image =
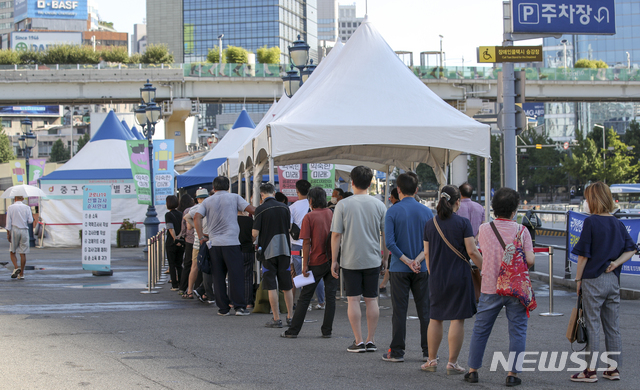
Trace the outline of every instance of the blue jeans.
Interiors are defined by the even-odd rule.
[[[470,345],[469,358],[468,363],[469,367],[478,370],[482,365],[483,357],[488,339],[495,321],[503,306],[506,308],[506,315],[508,320],[509,332],[509,352],[515,352],[516,354],[511,367],[508,371],[513,372],[520,372],[519,367],[515,367],[519,355],[525,350],[528,319],[525,308],[516,297],[501,296],[496,294],[486,294],[482,293],[479,300],[477,312]]]
[[[315,292],[318,299],[318,303],[321,304],[325,303],[325,299],[324,280],[320,278],[320,282],[319,282]],[[292,255],[291,257],[296,275],[300,275],[302,272],[302,255]],[[292,251],[302,251],[302,246],[294,244],[292,244]]]

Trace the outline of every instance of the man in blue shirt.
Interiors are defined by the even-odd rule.
[[[431,210],[415,200],[414,196],[417,190],[418,178],[412,171],[399,175],[396,182],[400,201],[387,211],[385,219],[385,237],[386,245],[391,253],[391,259],[389,268],[393,311],[392,318],[392,339],[389,351],[383,354],[382,360],[393,362],[404,362],[404,356],[406,329],[406,320],[410,290],[413,294],[420,325],[421,341],[424,362],[428,357],[427,332],[429,322],[429,307],[428,278],[422,237],[426,223],[434,217]]]

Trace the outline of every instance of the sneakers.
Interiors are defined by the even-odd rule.
[[[373,342],[369,341],[370,342],[367,342],[365,346],[366,352],[373,352],[377,351],[377,347],[376,346]]]
[[[605,378],[613,381],[616,380],[620,380],[620,375],[618,369],[614,369],[616,370],[609,371],[605,371],[603,374],[603,378]]]
[[[598,381],[597,375],[596,371],[591,371],[587,369],[583,371],[575,374],[570,377],[570,380],[576,382],[582,382],[593,383]]]
[[[229,312],[222,312],[218,311],[218,315],[223,316],[229,316],[232,314]]]
[[[478,381],[478,373],[476,372],[469,372],[464,375],[464,380],[469,383],[477,383]]]
[[[314,306],[314,309],[317,310],[325,310],[326,304],[324,303],[322,304],[318,304]]]
[[[240,308],[235,310],[235,315],[238,316],[245,316],[250,315],[250,311],[247,311],[249,310],[242,308]]]
[[[22,275],[20,275],[16,278],[19,280],[24,280],[24,276]]]
[[[15,279],[15,277],[16,279],[21,272],[21,269],[20,268],[16,268],[16,270],[15,268],[11,275],[11,278]]]
[[[282,322],[281,320],[277,320],[277,321],[272,319],[272,320],[266,323],[265,326],[265,327],[270,328],[281,328],[283,327]]]
[[[390,350],[382,355],[382,359],[383,361],[392,362],[404,362],[404,357],[400,356],[401,357],[396,357],[392,356],[391,351],[391,349],[388,349]]]
[[[357,353],[363,353],[367,351],[367,350],[364,343],[356,344],[355,340],[347,349],[348,352]]]

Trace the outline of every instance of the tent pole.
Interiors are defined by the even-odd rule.
[[[390,189],[390,180],[391,166],[388,165],[386,171],[386,177],[385,196],[385,200],[384,202],[387,208],[391,205],[389,205]]]
[[[272,140],[271,129],[270,125],[267,125],[268,145],[269,152],[268,155],[268,160],[269,178],[269,182],[274,185],[275,185],[274,174],[274,167],[273,165],[274,163],[272,155]]]
[[[490,208],[491,202],[490,204],[491,190],[491,161],[489,157],[488,157],[484,159],[485,161],[485,184],[484,188],[485,192],[485,221],[488,222],[490,221]]]
[[[245,183],[245,198],[247,202],[251,202],[250,191],[250,174],[248,170],[246,168],[243,173],[244,173]]]

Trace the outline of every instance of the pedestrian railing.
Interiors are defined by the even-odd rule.
[[[165,253],[165,247],[166,229],[163,229],[156,235],[147,239],[147,260],[148,264],[147,277],[147,289],[140,292],[143,294],[154,294],[159,291],[155,291],[163,287],[159,286],[165,284],[163,277],[162,271],[165,266],[165,262],[166,258]]]

